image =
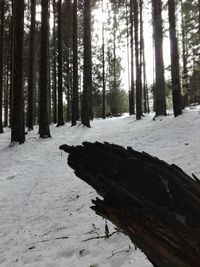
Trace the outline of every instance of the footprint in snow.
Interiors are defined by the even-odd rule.
[[[13,175],[11,176],[9,176],[5,179],[7,180],[11,180],[15,178],[17,176]]]

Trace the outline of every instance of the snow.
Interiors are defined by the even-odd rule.
[[[80,144],[84,141],[106,141],[124,146],[130,146],[139,151],[145,151],[170,163],[175,163],[189,174],[193,173],[200,178],[200,143],[199,139],[200,125],[200,106],[192,109],[186,109],[181,116],[174,118],[171,113],[168,117],[158,117],[154,122],[152,113],[143,117],[141,121],[136,121],[134,116],[125,115],[119,118],[112,118],[104,120],[94,120],[90,129],[79,125],[72,127],[68,124],[62,127],[57,128],[52,124],[51,129],[52,139],[40,139],[37,134],[38,129],[28,133],[25,144],[9,147],[10,137],[10,130],[5,128],[5,133],[0,135],[0,266],[57,267],[121,267],[133,266],[140,267],[148,267],[152,266],[146,258],[131,242],[129,238],[120,233],[116,233],[108,239],[101,238],[84,241],[89,238],[105,235],[105,220],[98,216],[90,209],[91,199],[96,197],[94,190],[77,178],[67,164],[67,154],[59,152],[59,146],[66,143],[70,145]],[[109,233],[115,232],[115,227],[108,221]]]

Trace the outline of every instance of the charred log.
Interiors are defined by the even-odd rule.
[[[197,177],[193,178],[189,176],[174,164],[170,165],[163,161],[144,152],[140,153],[129,147],[126,149],[117,145],[106,143],[93,143],[85,142],[80,146],[73,146],[63,145],[59,148],[69,153],[68,162],[69,166],[74,169],[76,175],[95,189],[104,200],[97,198],[91,202],[95,205],[91,207],[98,215],[108,219],[124,231],[130,238],[145,254],[155,266],[164,267],[195,267],[199,266],[200,258],[200,184]]]

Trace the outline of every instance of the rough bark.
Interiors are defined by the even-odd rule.
[[[145,253],[148,258],[155,266],[164,267],[199,267],[200,250],[200,181],[194,175],[194,179],[186,174],[178,167],[174,164],[170,165],[163,161],[144,152],[141,153],[134,150],[130,147],[126,149],[120,146],[107,143],[93,143],[85,142],[80,146],[71,146],[63,145],[59,148],[69,153],[68,162],[69,166],[75,170],[75,174],[95,189],[103,198],[103,200],[97,198],[91,202],[95,205],[91,208],[99,215],[110,220],[126,233],[134,243]]]
[[[72,34],[73,42],[73,86],[72,103],[72,126],[75,126],[78,116],[78,48],[77,23],[77,0],[74,0],[73,7],[73,30]]]
[[[135,43],[135,59],[136,77],[136,118],[137,120],[141,119],[142,113],[142,91],[141,72],[141,68],[139,58],[140,47],[139,46],[139,9],[138,0],[135,0],[133,4],[134,21],[134,25]]]
[[[26,124],[28,128],[28,130],[33,130],[34,118],[33,114],[34,110],[34,102],[35,82],[35,26],[36,6],[36,0],[32,0],[31,3],[31,21],[30,30],[29,49],[29,65],[28,84],[28,98],[27,117],[27,122]]]
[[[62,70],[63,72],[62,63],[62,7],[61,0],[59,0],[58,3],[57,7],[58,9],[58,119],[57,126],[62,126],[64,125],[63,112],[63,81]]]
[[[161,14],[162,10],[162,4],[161,0],[152,0],[153,25],[154,38],[155,52],[155,72],[156,76],[155,93],[155,106],[156,116],[165,115],[166,115],[166,109],[165,88],[164,70],[163,55],[163,37],[162,16]]]
[[[91,105],[92,87],[92,69],[91,48],[91,1],[89,0],[84,0],[84,36],[83,40],[84,48],[84,60],[83,81],[83,89],[82,110],[82,122],[84,126],[90,127],[90,119],[92,115]]]
[[[57,123],[57,75],[56,58],[56,53],[57,49],[56,40],[56,5],[55,0],[53,0],[53,90],[52,94],[53,98],[53,123]]]
[[[188,55],[187,57],[188,52],[186,48],[187,47],[186,44],[187,40],[186,35],[187,37],[186,31],[186,27],[183,12],[183,4],[182,0],[180,1],[181,5],[181,26],[182,44],[182,63],[183,67],[182,74],[182,85],[184,96],[184,108],[186,105],[187,107],[189,103],[188,94],[189,89],[188,82],[189,78],[188,76],[188,72],[187,63],[188,65],[187,59]]]
[[[130,115],[135,114],[135,93],[134,76],[134,45],[133,30],[134,26],[133,19],[133,0],[130,0],[130,38],[131,56],[131,82],[130,99]]]
[[[102,110],[102,118],[105,119],[106,117],[106,85],[105,68],[105,35],[104,37],[105,33],[104,34],[105,30],[105,28],[103,19],[102,21],[102,86],[103,96],[102,103],[103,101]],[[102,16],[104,16],[104,1],[102,0]]]
[[[24,25],[24,0],[14,0],[13,3],[13,70],[12,103],[12,108],[11,113],[12,111],[11,134],[11,142],[23,143],[25,140],[24,117],[24,99],[23,76],[23,47]]]
[[[44,138],[51,137],[50,133],[49,124],[49,119],[48,96],[48,76],[49,78],[48,69],[48,52],[49,44],[48,46],[49,38],[49,8],[48,10],[49,5],[49,1],[47,0],[42,0],[41,3],[42,8],[41,19],[41,27],[40,48],[40,71],[39,92],[39,133],[41,138]]]
[[[168,5],[169,23],[170,43],[171,66],[171,70],[172,88],[173,105],[174,115],[176,117],[182,113],[182,101],[181,90],[180,81],[179,66],[179,62],[178,43],[176,33],[176,25],[175,4],[175,0],[168,0]]]
[[[5,5],[4,0],[2,0],[0,3],[0,133],[3,133],[3,127],[2,116],[3,104],[2,106],[3,100],[3,65],[4,51],[3,53],[4,47],[4,11]]]
[[[66,32],[67,30],[66,44],[67,56],[66,69],[67,83],[66,81],[67,91],[67,121],[70,121],[71,117],[71,100],[72,88],[71,84],[72,76],[71,66],[70,66],[72,50],[72,7],[71,0],[67,0],[67,19]]]

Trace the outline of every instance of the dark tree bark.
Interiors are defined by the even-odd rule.
[[[84,37],[83,41],[84,45],[84,59],[83,88],[82,110],[82,124],[85,126],[90,127],[91,107],[91,102],[92,82],[92,71],[91,50],[91,4],[90,0],[84,0]]]
[[[189,105],[188,94],[189,89],[188,82],[189,78],[188,76],[187,59],[186,39],[186,34],[185,23],[183,13],[183,4],[182,0],[181,1],[181,25],[182,43],[182,62],[183,66],[182,77],[182,85],[184,96],[184,107]]]
[[[10,91],[9,98],[9,107],[10,111],[9,120],[9,125],[11,128],[12,124],[12,112],[13,94],[13,71],[14,63],[13,65],[14,53],[14,32],[13,34],[14,24],[13,13],[14,7],[13,0],[12,0],[11,11],[12,15],[11,16],[11,20],[9,29],[10,41],[11,39],[9,50],[10,48],[10,88],[9,93]]]
[[[127,65],[128,65],[127,69],[128,75],[127,74],[128,82],[128,88],[129,104],[129,114],[131,115],[132,104],[131,101],[132,101],[131,98],[131,94],[130,77],[130,42],[129,44],[130,40],[129,41],[130,37],[130,29],[129,31],[130,23],[130,8],[128,8],[128,0],[126,0],[126,37],[127,41],[126,45],[127,59]]]
[[[141,68],[139,60],[139,15],[139,9],[138,0],[135,0],[133,3],[134,20],[135,46],[135,58],[136,76],[136,119],[139,120],[141,119],[142,113],[142,91],[141,72]]]
[[[164,68],[163,57],[163,37],[162,16],[161,14],[162,10],[162,4],[161,0],[152,0],[153,23],[154,33],[155,54],[155,71],[156,76],[155,93],[155,99],[156,103],[155,104],[155,108],[156,116],[164,115],[165,117],[166,113],[166,109],[165,88]]]
[[[130,38],[131,56],[131,81],[130,98],[130,115],[136,114],[135,113],[135,93],[134,76],[134,45],[133,30],[134,26],[133,11],[133,0],[130,0]]]
[[[143,112],[145,113],[149,112],[148,94],[147,82],[146,75],[146,64],[144,46],[144,42],[143,19],[143,0],[140,0],[140,36],[140,63],[141,73],[143,74],[142,81],[142,94],[141,99],[142,97],[142,102]]]
[[[91,207],[97,214],[111,221],[126,233],[133,242],[143,251],[154,266],[165,267],[199,267],[200,249],[200,182],[198,178],[189,176],[174,164],[170,165],[165,162],[151,156],[144,152],[142,153],[135,151],[130,147],[126,149],[116,145],[84,142],[82,146],[71,146],[63,145],[59,148],[69,153],[68,162],[69,166],[75,170],[75,174],[95,189],[101,196],[104,200],[97,198],[91,202],[95,205]]]
[[[44,138],[51,137],[50,133],[49,124],[49,120],[48,95],[48,76],[49,78],[48,69],[48,52],[49,44],[48,46],[49,40],[49,8],[48,10],[49,5],[49,1],[47,0],[41,0],[41,5],[42,9],[41,14],[41,27],[40,48],[40,70],[39,91],[39,134],[41,138]]]
[[[5,16],[4,12],[5,6],[4,0],[2,0],[0,3],[0,133],[3,133],[3,127],[2,116],[3,104],[2,106],[3,100],[3,73],[4,63],[3,65],[4,59],[4,14]]]
[[[176,117],[181,114],[182,114],[182,103],[181,88],[180,84],[179,65],[179,60],[178,45],[176,33],[176,29],[175,0],[168,0],[168,4],[169,24],[170,41],[171,49],[170,48],[171,55],[171,69],[172,87],[173,107],[174,112],[174,116]]]
[[[63,83],[62,70],[63,72],[62,63],[62,7],[61,0],[58,0],[58,6],[57,4],[58,10],[58,117],[57,128],[58,126],[62,126],[64,125],[63,114]]]
[[[73,7],[73,47],[73,85],[72,104],[72,126],[75,126],[78,116],[78,48],[77,23],[77,0],[74,0]]]
[[[24,99],[23,76],[23,47],[24,25],[24,0],[15,0],[13,3],[13,80],[12,103],[12,108],[11,113],[12,111],[11,136],[11,142],[24,143],[25,139],[24,116]]]
[[[53,123],[57,123],[57,75],[56,58],[56,53],[57,49],[56,42],[56,5],[55,0],[53,0],[53,93],[52,91],[53,99]]]
[[[106,117],[106,88],[105,71],[105,35],[104,37],[105,33],[104,34],[105,30],[105,28],[103,19],[102,21],[102,85],[103,97],[102,101],[103,103],[102,107],[103,105],[102,112],[102,118],[105,119]],[[102,16],[104,16],[104,1],[102,0]]]
[[[35,26],[36,6],[36,0],[32,0],[31,3],[31,21],[30,30],[29,49],[29,65],[28,84],[28,98],[27,117],[27,122],[26,124],[28,128],[28,130],[33,130],[34,120],[34,115],[33,117],[34,111],[34,102],[35,82]]]
[[[8,112],[9,96],[9,92],[10,86],[9,88],[10,78],[10,48],[10,32],[7,32],[6,39],[6,47],[9,49],[7,49],[5,54],[6,56],[6,85],[4,87],[4,127],[8,127]],[[10,24],[10,19],[9,22]]]
[[[113,101],[112,99],[113,103],[112,114],[115,116],[117,116],[117,85],[116,68],[116,39],[117,23],[117,16],[116,11],[117,13],[116,7],[116,3],[114,4],[114,8],[113,25],[113,81],[114,79],[113,86],[113,97],[112,95]]]
[[[71,119],[71,102],[72,88],[71,84],[72,76],[71,65],[70,67],[71,59],[72,40],[72,7],[71,0],[67,0],[67,15],[66,13],[67,19],[67,23],[66,27],[67,35],[66,41],[67,59],[66,67],[67,85],[67,121],[70,121]]]

